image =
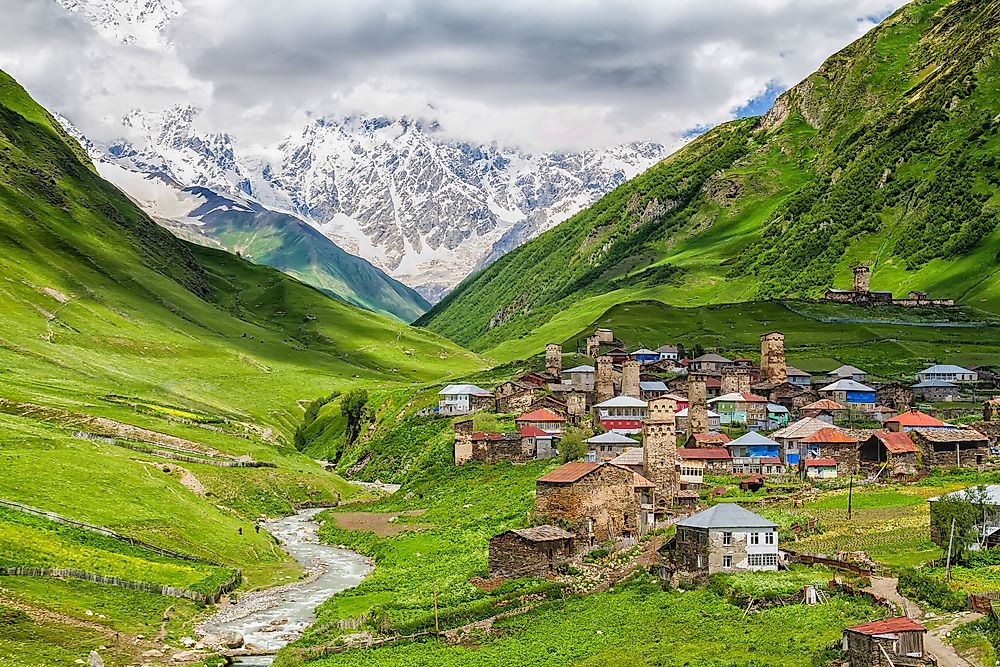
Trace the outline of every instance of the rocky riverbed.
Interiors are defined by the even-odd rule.
[[[226,605],[199,627],[204,643],[239,644],[249,652],[273,652],[296,640],[315,619],[314,609],[335,593],[354,587],[373,569],[369,559],[354,552],[322,544],[318,538],[319,523],[314,518],[321,509],[307,509],[290,516],[266,523],[263,527],[282,542],[282,548],[303,565],[308,575],[305,580],[266,590],[243,594],[235,604]],[[238,657],[236,665],[270,665],[270,656]]]

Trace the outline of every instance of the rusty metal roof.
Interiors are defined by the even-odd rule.
[[[866,635],[874,635],[891,634],[899,632],[914,632],[912,631],[924,632],[927,630],[924,626],[909,618],[905,617],[897,617],[858,625],[845,629],[848,631]]]
[[[537,482],[550,483],[570,483],[578,480],[590,473],[599,468],[601,464],[594,462],[581,462],[577,461],[564,464],[537,479]]]

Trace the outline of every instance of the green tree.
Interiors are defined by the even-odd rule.
[[[966,490],[943,496],[934,502],[931,520],[938,544],[947,549],[954,519],[954,536],[952,546],[953,559],[961,560],[968,549],[974,545],[979,544],[981,527],[986,518],[988,507],[985,487],[978,486]]]
[[[368,414],[367,407],[368,395],[366,390],[362,389],[354,389],[345,395],[341,402],[340,409],[342,414],[346,420],[346,444],[351,445],[360,433],[363,424]]]
[[[577,460],[583,457],[588,452],[587,445],[584,441],[583,434],[579,431],[567,431],[560,440],[557,447],[560,456],[560,460],[564,463]]]

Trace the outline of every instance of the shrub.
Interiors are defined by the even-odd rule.
[[[907,597],[923,601],[941,610],[948,611],[958,611],[965,610],[967,606],[967,597],[964,592],[951,589],[946,582],[934,576],[916,569],[907,569],[902,572],[898,581],[898,589],[901,594]]]

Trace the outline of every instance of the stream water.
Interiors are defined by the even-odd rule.
[[[335,593],[354,587],[373,569],[369,560],[360,554],[321,543],[318,537],[319,524],[314,518],[321,509],[307,509],[290,516],[265,523],[263,527],[281,541],[283,549],[303,565],[309,576],[306,581],[257,592],[241,595],[237,603],[223,608],[204,624],[206,631],[216,634],[224,632],[237,632],[243,636],[245,647],[260,651],[275,651],[296,640],[315,619],[314,609]],[[271,656],[245,656],[236,659],[235,664],[247,666],[268,665],[272,662]]]

